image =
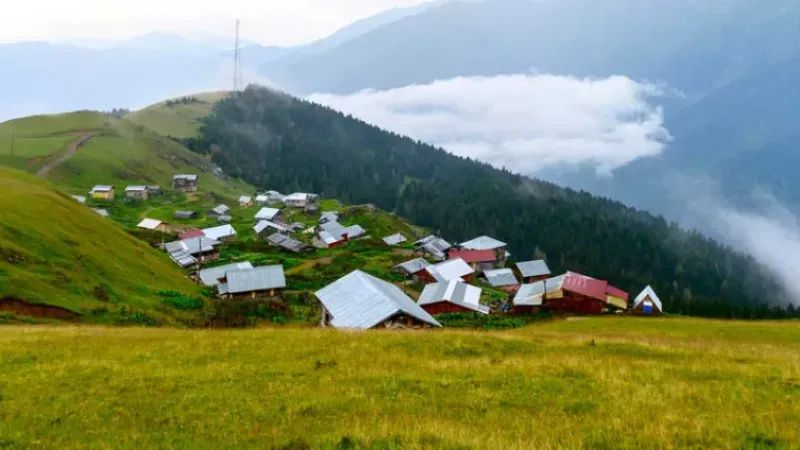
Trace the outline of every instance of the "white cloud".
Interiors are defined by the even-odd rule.
[[[605,174],[640,157],[660,154],[670,136],[664,127],[661,110],[649,101],[662,93],[658,86],[638,83],[626,77],[616,76],[603,79],[582,79],[566,76],[544,75],[510,75],[506,76],[459,78],[383,91],[369,90],[350,95],[314,94],[309,99],[353,115],[373,124],[443,147],[454,153],[475,158],[523,173],[532,173],[551,166],[589,164],[597,168],[598,173]]]

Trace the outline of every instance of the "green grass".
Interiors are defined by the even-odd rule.
[[[541,323],[512,331],[486,332],[463,331],[347,333],[315,329],[261,329],[238,331],[199,331],[20,326],[0,328],[1,439],[6,448],[84,449],[88,448],[297,449],[439,449],[694,448],[698,449],[795,448],[800,444],[800,327],[798,323],[749,323],[686,319],[595,318],[579,321]]]
[[[0,298],[14,298],[31,303],[57,306],[82,315],[81,321],[104,322],[110,313],[113,317],[123,305],[128,312],[141,310],[153,317],[168,315],[173,311],[161,308],[163,302],[156,291],[173,290],[188,296],[196,296],[199,290],[168,257],[129,235],[120,227],[44,183],[20,172],[4,169],[0,169],[0,238]],[[157,321],[173,322],[166,317]]]
[[[228,92],[214,92],[193,95],[199,101],[186,104],[177,104],[168,106],[166,102],[155,104],[125,116],[127,120],[150,129],[165,136],[170,136],[178,138],[196,137],[200,124],[200,120],[209,115],[212,111],[213,104],[228,96]]]

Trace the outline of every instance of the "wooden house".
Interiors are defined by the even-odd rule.
[[[445,240],[435,235],[430,235],[413,243],[415,249],[414,253],[424,257],[429,257],[438,261],[444,261],[448,259],[447,252],[451,249],[452,245]]]
[[[469,282],[473,279],[474,271],[464,260],[457,258],[426,267],[424,271],[419,274],[420,279],[427,283],[436,283],[447,282],[455,280],[460,280]]]
[[[174,218],[180,220],[188,220],[193,219],[197,217],[197,213],[194,211],[185,211],[181,210],[183,211],[176,211],[173,215]]]
[[[206,213],[206,218],[217,218],[228,215],[231,208],[224,204],[220,204]]]
[[[235,229],[230,225],[222,225],[217,227],[207,228],[202,230],[205,235],[209,238],[221,242],[229,242],[235,240],[237,234]]]
[[[265,300],[278,298],[286,287],[286,281],[282,265],[273,265],[271,266],[263,266],[247,269],[238,269],[226,272],[224,278],[220,278],[220,284],[217,286],[220,297],[228,299],[251,300]]]
[[[647,316],[659,316],[663,314],[663,306],[661,300],[654,291],[651,286],[647,286],[633,301],[632,312],[633,314]]]
[[[426,268],[432,265],[424,259],[418,258],[399,264],[393,267],[392,272],[401,273],[406,277],[410,277],[415,284],[423,283],[427,278]]]
[[[551,273],[549,268],[544,260],[537,260],[533,261],[518,262],[513,269],[516,276],[523,284],[529,284],[549,278]]]
[[[297,254],[309,252],[313,250],[313,248],[306,244],[297,240],[290,238],[283,234],[275,233],[266,238],[270,245],[280,247],[282,250]]]
[[[95,185],[89,193],[89,195],[92,199],[99,200],[104,200],[109,201],[115,199],[115,190],[114,186],[110,185]]]
[[[496,257],[494,250],[478,250],[450,249],[448,252],[448,259],[454,259],[458,258],[462,259],[470,265],[476,274],[481,274],[485,271],[494,269]]]
[[[173,176],[173,190],[177,192],[196,192],[198,188],[198,176],[194,174],[179,174]]]
[[[480,304],[481,289],[458,280],[426,285],[420,297],[418,304],[427,312],[432,315],[447,313],[476,312],[483,314],[489,314],[490,311],[488,307]]]
[[[620,312],[627,310],[629,297],[627,292],[624,291],[609,284],[606,288],[606,303],[609,311]]]
[[[200,263],[200,264],[218,261],[220,257],[219,242],[215,240],[204,237],[197,237],[168,243],[164,246],[167,252],[176,263],[185,268],[190,268]]]
[[[291,228],[285,225],[265,220],[261,220],[253,228],[257,240],[264,240],[273,234],[277,233],[284,234],[289,234],[293,231]]]
[[[132,185],[126,187],[125,192],[125,197],[138,200],[147,200],[149,195],[147,188],[147,186],[141,185]]]
[[[240,207],[251,207],[254,205],[253,198],[250,196],[240,196],[238,201]]]
[[[145,218],[137,225],[137,228],[152,231],[167,232],[170,230],[168,224],[161,221],[160,220]]]
[[[483,275],[486,283],[490,285],[492,288],[513,294],[519,290],[520,285],[512,269],[505,268],[501,269],[486,270]]]
[[[282,216],[282,210],[275,208],[263,207],[255,214],[254,218],[256,222],[263,221],[274,221],[279,220]]]
[[[287,207],[296,208],[306,208],[307,206],[315,203],[319,200],[319,196],[315,194],[305,193],[294,193],[285,197],[283,201]]]
[[[321,304],[321,325],[337,328],[363,330],[379,328],[420,328],[441,327],[440,323],[396,286],[358,270],[343,277],[315,293]]]
[[[493,265],[496,268],[503,268],[507,259],[511,256],[507,250],[507,244],[503,242],[488,236],[481,236],[479,237],[459,244],[459,249],[474,250],[490,250],[494,252],[495,258]]]
[[[150,186],[146,186],[146,190],[149,196],[152,196],[161,195],[163,191],[161,187],[156,185],[148,185]]]

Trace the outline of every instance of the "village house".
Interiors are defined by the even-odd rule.
[[[196,192],[198,188],[198,176],[193,174],[179,174],[173,176],[173,190],[177,192],[182,192],[186,193],[191,192]]]
[[[101,208],[92,208],[92,210],[101,216],[106,218],[109,217],[109,213],[108,213],[107,209]]]
[[[154,185],[149,185],[151,186],[146,186],[146,190],[149,196],[154,196],[163,194],[162,193],[162,189],[160,186]]]
[[[132,185],[126,187],[125,192],[126,197],[139,200],[147,200],[149,194],[146,186],[142,185]]]
[[[322,213],[318,222],[319,225],[329,222],[336,222],[339,220],[339,216],[338,212],[328,211],[329,212],[324,212]]]
[[[218,218],[222,216],[228,215],[231,208],[224,204],[220,204],[206,213],[207,218]]]
[[[513,299],[513,312],[516,314],[525,314],[538,313],[542,308],[544,293],[546,288],[544,280],[528,284],[523,284],[516,293]],[[553,293],[559,290],[560,284],[553,282],[549,288]]]
[[[253,228],[257,240],[263,240],[271,235],[276,233],[287,234],[292,232],[292,229],[284,225],[265,220],[261,220]]]
[[[312,248],[306,244],[279,233],[276,233],[266,238],[270,245],[279,247],[283,250],[298,254],[308,252],[312,250]]]
[[[225,272],[225,276],[217,286],[219,294],[222,298],[229,299],[248,300],[264,300],[278,298],[281,294],[282,290],[286,288],[286,281],[282,265],[273,265],[271,266],[262,266],[249,269],[242,269]]]
[[[322,224],[317,227],[317,234],[312,243],[319,248],[332,248],[343,245],[353,239],[356,239],[365,235],[366,231],[359,225],[352,225],[347,228],[335,221],[331,221]]]
[[[447,259],[447,252],[453,246],[449,243],[440,237],[434,235],[430,235],[414,243],[415,253],[421,256],[426,256],[439,261],[443,261]]]
[[[234,228],[230,225],[223,225],[215,227],[202,230],[205,235],[209,238],[221,242],[228,242],[233,241],[236,237],[236,232]]]
[[[109,201],[115,199],[115,191],[114,186],[110,185],[95,185],[89,193],[89,195],[92,199],[99,200],[105,200]]]
[[[256,213],[255,218],[256,222],[265,220],[268,221],[274,221],[278,219],[283,215],[280,209],[265,207],[263,207]]]
[[[431,284],[425,287],[420,297],[418,304],[427,312],[432,315],[447,313],[476,312],[483,314],[489,314],[490,310],[488,307],[480,304],[481,289],[458,280],[449,281],[451,282]]]
[[[472,269],[464,260],[457,258],[426,267],[424,271],[419,274],[420,279],[426,282],[434,283],[447,282],[454,280],[471,281],[475,272]]]
[[[240,196],[238,201],[240,207],[252,207],[254,204],[252,197],[248,196]]]
[[[511,256],[507,251],[507,244],[489,236],[481,236],[479,237],[459,244],[459,248],[469,250],[492,250],[495,254],[494,268],[503,268],[507,259]]]
[[[401,273],[407,277],[411,277],[413,282],[419,284],[425,281],[427,273],[425,271],[431,264],[423,258],[418,258],[397,265],[392,268],[392,272]]]
[[[512,270],[513,269],[495,269],[484,272],[485,281],[493,288],[510,293],[516,293],[519,289],[520,285]]]
[[[470,265],[477,274],[481,274],[485,271],[494,269],[495,257],[494,251],[490,250],[466,250],[450,249],[448,252],[448,259],[452,259],[461,258]]]
[[[204,237],[206,237],[204,232],[202,230],[195,228],[181,232],[179,235],[179,239],[183,240],[188,239]]]
[[[137,226],[137,228],[152,231],[169,232],[169,225],[159,220],[154,219],[144,218]]]
[[[523,284],[529,284],[549,278],[551,274],[546,262],[541,260],[520,262],[515,265],[513,271],[514,269],[515,274]]]
[[[316,296],[322,304],[321,325],[342,329],[351,329],[364,330],[376,328],[418,328],[441,327],[440,323],[396,286],[361,271],[357,270],[316,292]]]
[[[207,263],[219,260],[220,255],[218,247],[220,244],[218,241],[204,237],[188,239],[167,243],[165,246],[166,251],[175,262],[185,269],[200,263]]]
[[[628,301],[629,297],[628,293],[609,284],[606,288],[606,303],[610,310],[617,312],[622,312],[626,310],[628,306]]]
[[[287,207],[296,208],[305,208],[309,205],[316,203],[319,199],[318,195],[314,194],[304,193],[294,193],[285,197],[284,202]]]
[[[231,271],[249,269],[254,268],[250,262],[242,262],[240,263],[236,263],[204,269],[198,272],[198,278],[203,285],[209,287],[213,287],[222,283],[221,279],[224,279],[227,272]]]
[[[186,220],[193,219],[197,217],[197,213],[194,211],[186,211],[180,210],[182,211],[176,211],[173,215],[174,218],[180,220]]]
[[[216,219],[219,224],[230,224],[233,218],[229,215],[225,214],[217,217]]]
[[[383,242],[390,246],[395,246],[400,245],[406,242],[407,242],[407,238],[400,233],[399,233],[383,238]]]
[[[627,304],[627,294],[611,285],[607,281],[597,279],[573,272],[568,272],[563,275],[538,282],[533,284],[542,283],[546,288],[546,292],[543,296],[542,307],[547,310],[555,312],[586,314],[598,314],[619,309],[621,301],[615,300],[609,301],[609,296],[614,297],[618,296],[623,297],[624,304]]]
[[[280,203],[284,203],[286,196],[277,191],[271,190],[264,193],[267,198],[266,204]]]
[[[663,314],[663,307],[660,299],[652,288],[651,286],[647,286],[634,300],[632,308],[632,314],[651,316],[659,316]]]
[[[259,205],[264,206],[268,204],[269,203],[269,199],[268,195],[260,194],[255,196],[255,203]]]

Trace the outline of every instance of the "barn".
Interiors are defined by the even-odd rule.
[[[489,314],[490,311],[488,307],[480,304],[481,289],[458,280],[451,280],[453,281],[427,285],[424,289],[420,297],[418,304],[426,311],[432,315],[447,313],[476,312],[483,314]]]

